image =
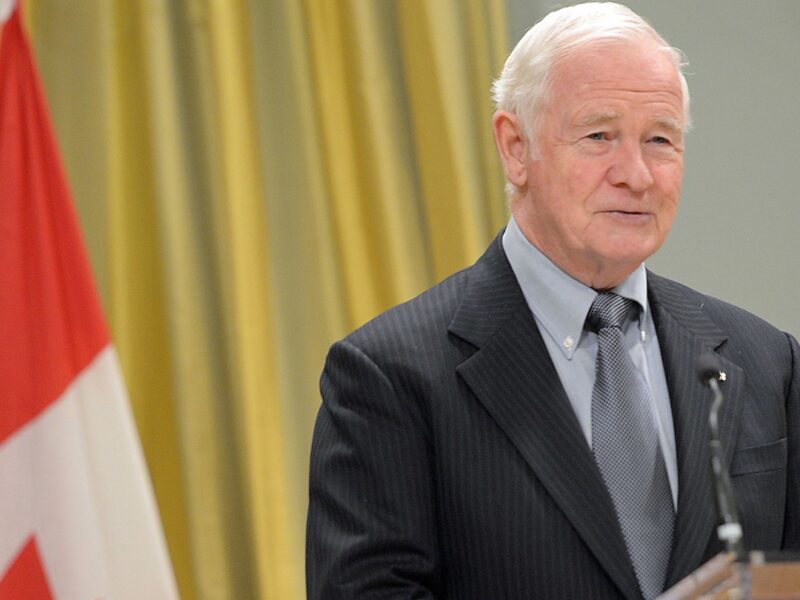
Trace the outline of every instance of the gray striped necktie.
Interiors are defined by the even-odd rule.
[[[592,399],[592,448],[595,459],[612,500],[643,596],[648,600],[657,596],[663,590],[671,549],[674,524],[674,511],[666,469],[660,446],[649,390],[644,378],[635,366],[625,346],[621,328],[633,305],[632,301],[612,293],[602,293],[597,296],[590,309],[587,319],[588,328],[597,332],[598,338],[595,384]]]

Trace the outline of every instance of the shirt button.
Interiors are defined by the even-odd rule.
[[[564,347],[568,349],[572,347],[574,343],[572,336],[568,336],[563,342]]]

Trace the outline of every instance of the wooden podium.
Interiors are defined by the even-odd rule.
[[[800,600],[800,556],[793,554],[750,552],[748,562],[734,562],[734,554],[719,554],[674,586],[659,596],[659,600]]]

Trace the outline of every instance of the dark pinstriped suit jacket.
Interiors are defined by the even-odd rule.
[[[386,312],[332,347],[320,382],[324,401],[317,420],[312,451],[307,557],[308,594],[311,599],[424,598],[480,599],[583,598],[640,598],[637,584],[606,489],[498,238],[478,262],[411,301]],[[751,314],[649,273],[649,292],[672,402],[679,470],[679,496],[674,544],[668,579],[670,586],[722,549],[715,536],[716,512],[712,494],[706,426],[710,395],[695,375],[695,361],[707,348],[719,354],[727,376],[721,430],[749,549],[800,548],[800,350],[796,341]]]

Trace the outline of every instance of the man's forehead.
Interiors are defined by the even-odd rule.
[[[679,73],[668,54],[651,42],[632,41],[599,44],[579,49],[563,57],[554,65],[550,82],[551,93],[562,101],[570,103],[588,101],[595,97],[599,100],[606,98],[644,102],[663,103],[664,107],[672,106],[682,114],[682,91]],[[612,119],[614,111],[610,108],[598,111],[596,106],[585,118]]]

